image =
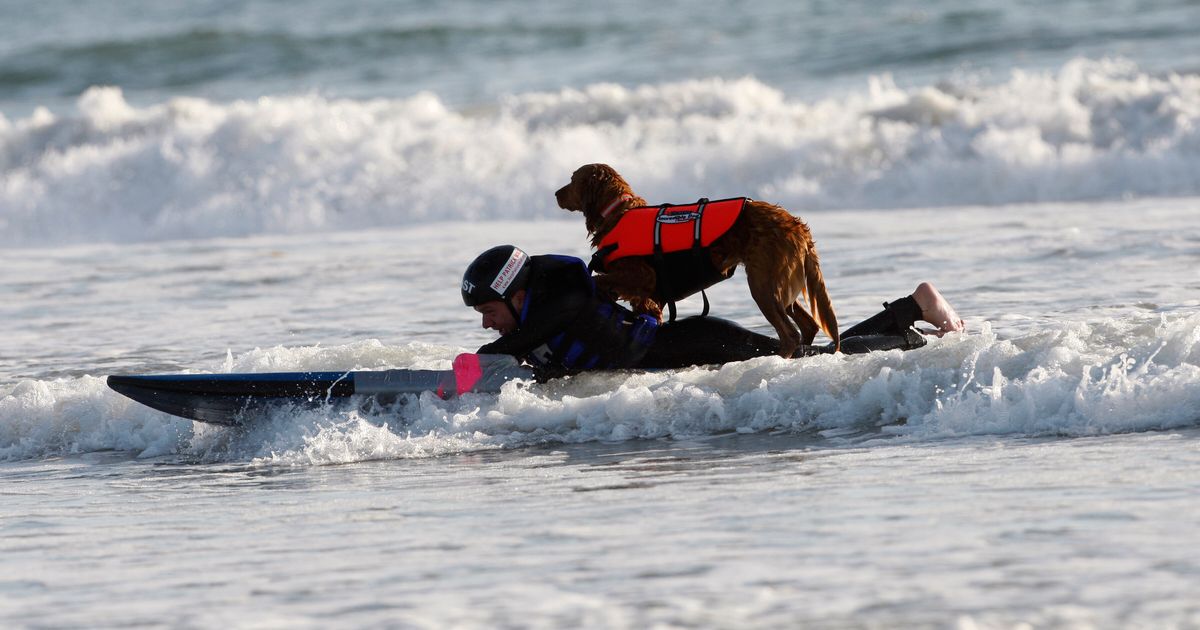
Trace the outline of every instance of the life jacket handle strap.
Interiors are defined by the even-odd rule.
[[[672,293],[669,282],[666,277],[661,271],[663,264],[664,255],[661,237],[661,217],[666,213],[670,206],[668,203],[660,206],[654,222],[653,243],[653,266],[655,270],[656,282],[662,294],[668,295]],[[677,309],[674,301],[669,301],[666,305],[668,309],[670,323],[677,319]]]
[[[700,198],[697,203],[696,218],[694,222],[693,239],[692,249],[695,253],[699,254],[702,247],[701,244],[702,222],[705,209],[709,202],[709,198]]]

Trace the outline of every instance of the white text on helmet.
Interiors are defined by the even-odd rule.
[[[491,284],[490,287],[499,294],[504,295],[507,290],[523,267],[527,256],[522,250],[514,248],[512,253]]]

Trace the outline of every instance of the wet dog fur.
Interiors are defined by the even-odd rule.
[[[824,283],[814,242],[807,225],[781,207],[761,201],[748,200],[735,224],[711,245],[710,251],[717,269],[727,272],[740,263],[744,266],[751,294],[764,316],[777,332],[781,356],[791,357],[801,344],[811,344],[818,330],[822,330],[840,347],[836,317]],[[603,164],[588,164],[574,171],[570,182],[555,193],[558,205],[566,210],[582,212],[593,247],[597,246],[628,209],[648,205],[611,166]],[[599,290],[613,297],[627,300],[635,312],[649,314],[661,320],[662,307],[651,299],[656,283],[655,271],[643,258],[627,257],[606,264],[606,273],[597,276],[596,283]],[[811,315],[800,300],[806,296]]]

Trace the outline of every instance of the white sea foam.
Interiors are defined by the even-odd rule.
[[[882,439],[928,440],[970,435],[1079,436],[1200,426],[1200,314],[1129,317],[1088,324],[1073,322],[1011,339],[998,339],[988,327],[976,334],[934,340],[924,349],[852,357],[828,356],[792,361],[770,357],[718,367],[643,374],[592,373],[552,384],[509,383],[501,393],[445,401],[427,394],[388,410],[282,408],[240,431],[192,424],[141,407],[108,390],[95,377],[22,382],[0,400],[0,457],[8,460],[115,449],[147,456],[173,454],[210,460],[248,459],[282,464],[329,464],[378,459],[421,458],[451,453],[539,444],[703,436],[729,432],[814,432],[836,441]],[[374,341],[337,347],[257,350],[227,360],[223,367],[241,370],[302,370],[333,365],[387,367],[414,360],[429,368],[445,368],[453,350],[422,345],[388,348]]]
[[[85,376],[80,378],[46,381],[28,380],[18,383],[0,399],[0,460],[12,460],[51,455],[73,454],[111,450],[130,451],[144,458],[175,453],[187,444],[193,429],[193,422],[164,415],[119,396],[107,388],[101,378]]]
[[[628,88],[610,85],[511,96],[485,111],[451,111],[431,92],[399,100],[333,100],[316,95],[220,103],[185,97],[146,107],[131,106],[116,87],[95,87],[80,97],[75,114],[56,116],[44,110],[14,121],[0,119],[0,244],[20,246],[94,240],[131,241],[405,225],[420,221],[560,216],[551,194],[579,164],[605,160],[625,172],[637,190],[652,201],[684,202],[703,196],[752,195],[796,209],[913,207],[1200,194],[1200,75],[1149,75],[1127,61],[1074,60],[1054,72],[1020,72],[994,85],[972,79],[901,90],[886,76],[876,77],[861,91],[822,101],[791,97],[754,79],[685,81]]]

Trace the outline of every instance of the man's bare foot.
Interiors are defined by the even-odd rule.
[[[937,330],[929,331],[921,331],[934,334],[939,337],[950,332],[959,332],[965,330],[965,324],[948,302],[929,282],[922,282],[911,295],[922,310],[922,320],[937,326]]]

